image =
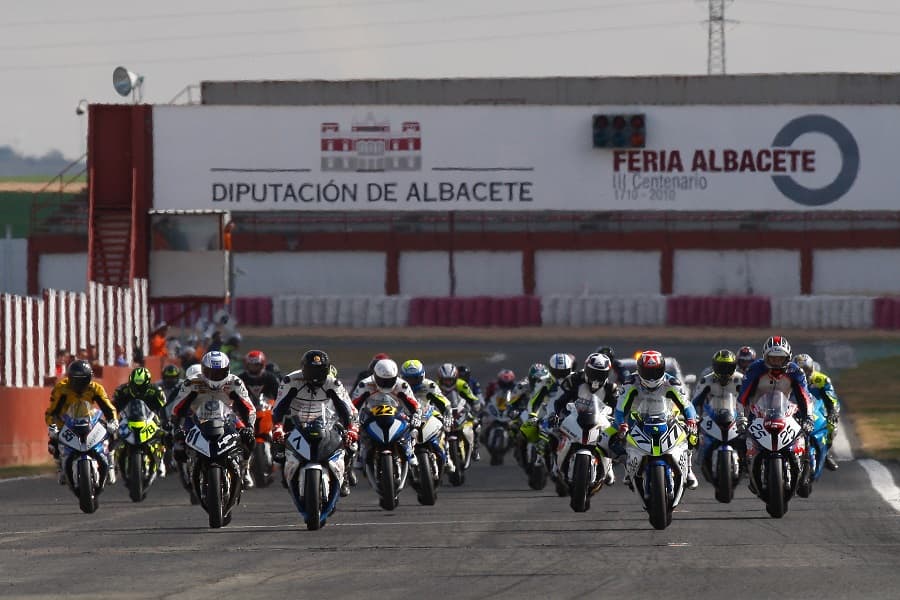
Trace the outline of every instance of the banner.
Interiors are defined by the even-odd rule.
[[[154,106],[154,208],[247,211],[311,210],[334,211],[627,211],[898,210],[895,192],[900,185],[896,143],[900,136],[900,106],[356,106]],[[592,148],[592,117],[599,114],[644,113],[646,124],[646,148],[637,149]]]

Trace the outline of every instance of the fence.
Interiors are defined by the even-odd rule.
[[[124,347],[126,359],[131,360],[136,342],[144,354],[148,351],[149,321],[147,298],[148,289],[146,280],[136,280],[131,288],[119,288],[90,282],[87,293],[45,290],[42,298],[18,296],[7,294],[0,295],[0,386],[19,387],[35,387],[43,385],[45,377],[54,375],[56,352],[64,347],[74,354],[78,348],[95,347],[96,359],[100,364],[111,365],[115,363],[115,349],[118,344]]]

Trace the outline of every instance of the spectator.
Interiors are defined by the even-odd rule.
[[[223,343],[220,331],[215,331],[212,335],[212,337],[207,349],[207,352],[216,351],[220,351]]]
[[[68,365],[71,361],[67,349],[59,349],[56,354],[54,373],[57,378],[65,377]]]
[[[149,356],[159,356],[163,357],[167,356],[167,340],[168,324],[163,320],[154,330],[151,335]]]
[[[125,367],[129,366],[129,362],[125,355],[125,348],[120,344],[115,344],[115,366]]]
[[[200,362],[196,355],[196,352],[194,348],[190,346],[183,346],[179,357],[182,371],[186,371],[191,366]]]
[[[139,342],[137,336],[133,336],[133,351],[132,360],[134,364],[140,366],[144,366],[144,356],[141,344]]]

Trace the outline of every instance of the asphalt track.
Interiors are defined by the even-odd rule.
[[[0,597],[7,598],[394,598],[419,598],[445,594],[458,598],[575,598],[612,596],[646,598],[899,598],[900,589],[900,516],[872,489],[864,469],[855,461],[841,463],[839,472],[826,472],[809,499],[794,498],[784,519],[771,519],[742,482],[732,504],[717,503],[708,484],[688,493],[666,531],[653,530],[635,494],[620,484],[600,490],[587,513],[577,514],[549,487],[541,492],[531,491],[519,469],[510,463],[497,468],[476,462],[464,487],[441,486],[436,506],[419,506],[411,489],[402,491],[399,507],[391,513],[378,508],[375,494],[363,479],[321,531],[308,532],[281,485],[246,492],[230,526],[210,531],[203,509],[189,505],[186,494],[172,477],[158,482],[141,504],[131,503],[122,485],[106,490],[94,515],[80,513],[75,496],[48,477],[0,482]],[[472,366],[484,374],[496,368],[497,356],[485,347]],[[509,361],[521,352],[534,357],[535,347],[512,351]]]

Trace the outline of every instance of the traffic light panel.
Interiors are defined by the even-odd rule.
[[[645,114],[600,114],[594,115],[592,123],[593,127],[593,148],[645,148],[646,136],[646,127]]]

